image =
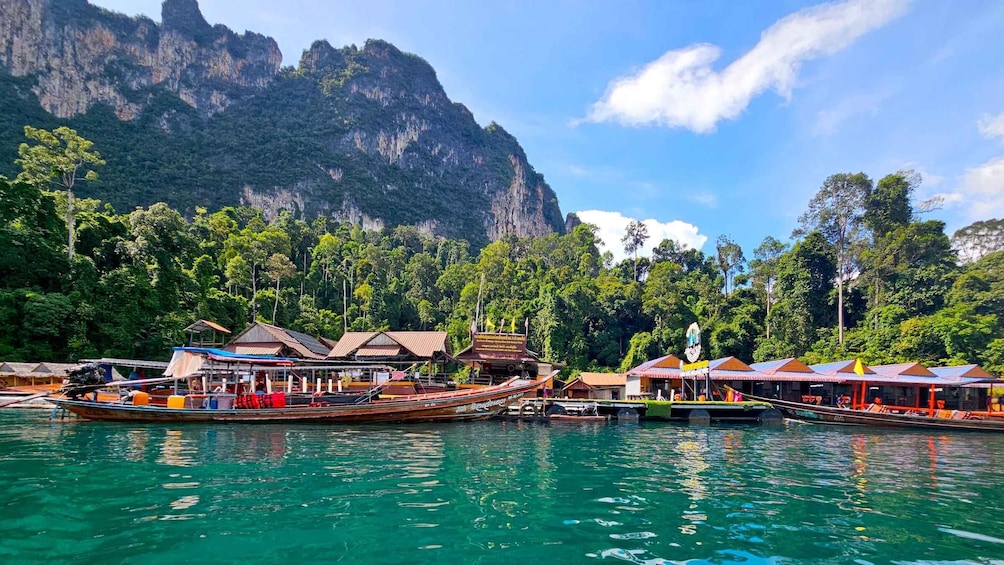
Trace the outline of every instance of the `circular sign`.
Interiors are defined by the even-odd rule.
[[[699,359],[701,351],[700,328],[696,322],[690,325],[686,333],[686,344],[685,353],[686,357],[690,363],[694,363]]]

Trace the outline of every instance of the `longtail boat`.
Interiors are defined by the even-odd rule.
[[[74,399],[51,399],[53,403],[85,419],[108,421],[151,422],[375,422],[423,422],[485,419],[504,411],[508,406],[543,384],[545,379],[531,381],[514,379],[503,384],[482,388],[390,398],[380,398],[359,403],[322,405],[323,403],[275,408],[173,408],[147,405],[141,406]]]
[[[1004,417],[987,417],[960,410],[934,410],[932,416],[929,411],[909,411],[895,412],[884,406],[875,404],[860,409],[810,404],[774,399],[761,398],[746,394],[746,397],[770,403],[788,419],[822,424],[852,426],[864,426],[880,428],[902,428],[948,430],[992,432],[1004,432]]]
[[[251,380],[251,389],[238,394],[232,393],[225,378],[221,379],[221,391],[208,392],[213,385],[212,375],[221,376],[219,363],[228,363],[227,375],[237,375],[270,366],[290,366],[294,360],[264,356],[243,356],[212,349],[183,347],[174,349],[174,356],[161,378],[132,381],[107,382],[93,367],[85,367],[73,372],[61,391],[64,397],[50,397],[50,401],[58,407],[85,419],[106,421],[135,422],[422,422],[484,419],[497,415],[526,394],[543,385],[548,379],[528,380],[515,377],[499,385],[453,391],[389,397],[382,397],[381,393],[390,382],[381,384],[364,393],[335,394],[318,390],[312,395],[254,390],[253,379],[246,374],[244,380]],[[147,384],[186,381],[201,384],[199,391],[169,396],[165,406],[150,404],[148,393],[138,391],[137,387]],[[119,400],[110,402],[85,399],[86,395],[110,388],[124,390]],[[244,370],[234,370],[233,365],[243,366]]]

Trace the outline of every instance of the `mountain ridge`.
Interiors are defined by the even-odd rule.
[[[0,95],[7,117],[0,121],[0,171],[9,174],[23,124],[47,127],[67,123],[92,140],[108,161],[98,185],[82,187],[81,195],[101,198],[122,209],[163,200],[189,213],[199,206],[250,205],[262,208],[268,218],[285,208],[299,214],[362,223],[370,228],[413,225],[436,235],[467,238],[477,245],[509,236],[537,236],[565,230],[555,192],[532,167],[518,141],[495,122],[482,129],[465,105],[449,100],[431,65],[419,56],[405,53],[384,40],[369,40],[361,47],[334,48],[325,40],[315,41],[301,56],[298,66],[281,67],[282,55],[274,39],[249,31],[239,35],[220,24],[210,26],[193,0],[165,0],[160,25],[145,17],[131,18],[95,7],[82,0],[0,0]]]

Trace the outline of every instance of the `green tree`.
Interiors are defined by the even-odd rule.
[[[627,226],[625,233],[621,240],[627,253],[634,256],[634,280],[639,281],[638,268],[638,252],[649,238],[648,230],[646,225],[642,221],[632,220]]]
[[[838,341],[843,344],[844,322],[844,280],[852,274],[853,260],[853,251],[860,236],[859,227],[861,223],[865,198],[871,193],[872,181],[863,173],[852,174],[842,173],[829,176],[816,195],[810,200],[808,210],[799,217],[800,226],[795,235],[803,235],[812,231],[819,231],[833,247],[836,255],[837,313]]]
[[[763,292],[766,309],[765,320],[765,333],[766,339],[770,339],[770,327],[771,306],[774,301],[775,287],[779,267],[780,259],[788,249],[788,245],[768,235],[754,251],[754,260],[750,262],[750,265],[755,286]]]
[[[18,149],[19,158],[15,162],[23,168],[16,180],[40,186],[57,186],[65,190],[67,201],[66,222],[68,233],[68,257],[72,261],[75,248],[74,215],[74,199],[73,190],[77,181],[82,179],[91,182],[96,181],[98,176],[94,168],[105,165],[99,153],[93,150],[93,143],[78,135],[76,131],[65,126],[59,127],[52,131],[25,126],[25,136],[36,144],[22,143]]]
[[[271,322],[275,323],[278,307],[280,292],[280,284],[282,280],[286,280],[296,275],[296,267],[285,254],[277,253],[273,253],[267,261],[266,266],[268,275],[271,280],[275,282],[275,298]]]
[[[720,235],[716,241],[716,255],[718,267],[723,275],[724,281],[723,294],[728,296],[730,287],[730,283],[736,274],[742,272],[745,259],[741,247],[726,235]]]

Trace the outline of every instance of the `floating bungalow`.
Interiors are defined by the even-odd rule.
[[[606,373],[582,372],[574,379],[562,387],[558,394],[563,398],[576,399],[623,400],[627,398],[626,391],[627,375],[623,373]]]
[[[755,363],[749,366],[733,356],[709,361],[710,381],[716,384],[726,385],[745,394],[811,404],[864,406],[875,403],[905,410],[942,409],[981,411],[991,406],[989,391],[993,384],[1004,386],[1003,382],[976,365],[928,368],[918,363],[907,363],[867,366],[856,360],[846,360],[809,366],[794,358]],[[680,360],[673,354],[640,364],[626,373],[628,398],[669,398],[672,392],[686,391],[690,380],[681,377]],[[699,384],[695,382],[689,390],[698,390]]]

